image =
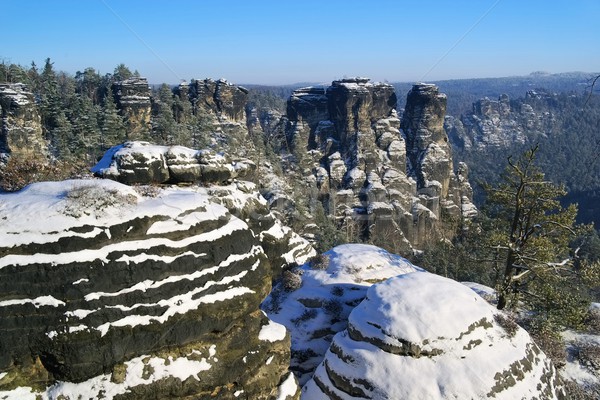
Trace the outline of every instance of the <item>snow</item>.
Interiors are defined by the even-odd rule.
[[[102,324],[96,328],[104,336],[112,326],[116,327],[129,326],[134,327],[140,325],[148,325],[154,322],[163,323],[176,314],[184,314],[189,311],[197,309],[201,304],[211,304],[220,301],[230,300],[235,297],[253,293],[254,291],[246,287],[231,287],[219,292],[204,295],[199,297],[194,297],[198,294],[215,285],[223,286],[242,279],[248,272],[244,271],[239,274],[227,277],[218,282],[212,281],[207,282],[203,287],[196,288],[186,293],[177,295],[171,298],[160,300],[156,305],[167,308],[160,316],[148,315],[129,315],[117,320]],[[137,306],[151,306],[155,304],[139,304]]]
[[[64,306],[65,304],[64,302],[57,299],[51,296],[41,296],[34,299],[14,299],[10,300],[0,301],[0,307],[4,307],[9,306],[27,304],[33,304],[37,308],[44,306],[48,306],[55,307]]]
[[[170,356],[166,359],[144,355],[133,359],[125,363],[126,369],[126,375],[123,383],[113,383],[111,374],[101,375],[80,383],[59,382],[49,388],[41,394],[43,399],[54,399],[62,397],[72,399],[91,399],[98,398],[111,399],[130,392],[131,388],[140,385],[147,385],[171,377],[184,381],[191,378],[199,381],[199,374],[210,369],[211,365],[206,359],[192,360],[185,357],[174,358]],[[146,371],[153,371],[149,376],[145,376]],[[2,392],[0,392],[0,398],[2,398]]]
[[[563,379],[572,380],[583,386],[600,386],[600,377],[597,371],[593,371],[580,363],[578,358],[569,356],[566,363],[565,367],[560,370],[560,373]],[[562,337],[567,347],[568,352],[581,346],[591,346],[600,347],[600,335],[594,334],[587,334],[568,330],[561,333]],[[591,309],[596,309],[598,304],[599,303],[592,303]]]
[[[236,231],[249,229],[247,224],[241,220],[237,219],[231,219],[227,224],[217,229],[207,232],[192,236],[188,236],[178,241],[159,237],[140,240],[124,241],[107,245],[98,249],[90,249],[67,253],[53,254],[38,253],[33,255],[22,255],[14,254],[8,255],[0,259],[0,269],[9,265],[26,265],[38,263],[51,263],[55,265],[66,264],[80,262],[90,262],[96,260],[100,260],[105,263],[109,262],[108,256],[114,252],[129,252],[141,250],[146,250],[160,246],[166,246],[172,248],[182,248],[197,242],[214,241],[220,238],[231,234]]]
[[[178,259],[183,257],[192,256],[195,258],[200,258],[206,256],[206,253],[197,254],[191,251],[186,252],[182,253],[175,256],[162,256],[153,254],[141,253],[135,256],[131,256],[124,254],[118,259],[114,261],[119,262],[124,262],[129,265],[130,262],[137,264],[145,262],[149,260],[158,261],[169,264]],[[87,279],[84,281],[88,281]]]
[[[16,389],[5,391],[0,390],[0,399],[5,400],[37,400],[36,392],[34,393],[32,388],[28,387],[17,387]]]
[[[64,316],[71,317],[75,317],[81,319],[83,319],[92,313],[98,310],[85,310],[80,309],[72,311],[67,311]]]
[[[268,324],[263,326],[262,327],[258,337],[261,341],[277,342],[285,339],[286,335],[286,330],[285,326],[270,320]]]
[[[422,272],[421,273],[407,274],[372,287],[367,294],[368,301],[364,301],[350,313],[349,323],[360,329],[362,334],[375,337],[382,331],[391,338],[399,338],[414,343],[459,337],[469,326],[484,318],[491,321],[494,317],[494,309],[477,294],[463,286],[464,290],[457,290],[455,286],[456,282],[433,274]],[[373,315],[379,315],[378,324],[382,328],[376,328],[365,321],[370,321]],[[428,304],[422,308],[421,304]]]
[[[343,400],[350,398],[346,393],[338,391],[330,380],[325,366],[366,393],[367,398],[422,399],[451,399],[487,398],[499,381],[498,375],[508,370],[516,378],[505,388],[495,388],[494,399],[515,399],[539,397],[545,383],[543,377],[553,371],[543,354],[535,355],[529,335],[520,328],[512,337],[495,321],[494,316],[499,312],[467,287],[449,279],[425,272],[416,272],[392,278],[371,287],[365,299],[349,315],[349,326],[361,335],[349,334],[350,329],[337,333],[332,342],[339,351],[329,350],[314,375]],[[313,379],[303,387],[303,398],[310,399],[324,397]],[[520,361],[528,357],[533,360],[532,365]]]
[[[89,282],[89,279],[85,278],[82,278],[76,281],[72,282],[72,285],[77,285],[83,283]]]
[[[491,288],[491,287],[474,282],[460,282],[464,285],[468,287],[480,296],[491,304],[494,304],[496,301],[496,297],[497,297],[495,289]]]
[[[19,192],[0,194],[0,219],[4,221],[0,226],[0,242],[5,248],[33,243],[49,243],[65,237],[93,238],[103,234],[108,227],[148,216],[161,215],[167,220],[175,220],[178,229],[187,229],[191,224],[206,220],[217,220],[228,214],[227,208],[211,202],[211,197],[205,188],[170,188],[162,189],[159,196],[153,198],[139,196],[133,188],[110,180],[96,179],[88,180],[70,180],[59,182],[43,182],[31,184]],[[73,190],[81,190],[82,187],[98,193],[119,193],[120,197],[133,199],[132,205],[116,201],[95,212],[84,204],[79,205],[87,212],[77,218],[64,211],[73,205],[74,200],[68,198],[68,193]],[[164,233],[168,226],[158,224],[148,233]],[[81,233],[74,232],[83,227],[92,228]],[[0,268],[9,263],[0,259]]]
[[[297,386],[295,377],[291,372],[286,379],[279,387],[278,393],[277,400],[284,400],[288,397],[293,397],[298,390],[298,386]]]
[[[395,276],[420,270],[405,259],[375,246],[360,244],[348,244],[339,246],[323,254],[323,264],[314,268],[308,262],[296,271],[302,278],[302,287],[290,293],[284,290],[279,282],[261,306],[271,320],[283,325],[290,331],[292,351],[298,355],[310,351],[317,355],[306,360],[296,360],[292,355],[292,367],[309,372],[300,374],[298,378],[301,384],[305,383],[326,352],[334,334],[346,328],[347,318],[353,307],[363,299],[369,286],[373,284]],[[314,333],[328,330],[333,333],[316,335]]]

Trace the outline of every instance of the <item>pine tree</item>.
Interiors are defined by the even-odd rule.
[[[152,134],[155,142],[161,144],[175,144],[176,139],[175,135],[176,131],[175,121],[173,113],[173,93],[167,84],[162,84],[158,92],[157,106],[158,110],[156,115],[153,119],[152,126]]]
[[[575,224],[577,209],[574,204],[566,208],[561,205],[559,199],[567,193],[564,188],[546,180],[543,173],[534,163],[538,145],[525,152],[517,161],[510,158],[502,183],[495,187],[487,187],[488,199],[488,215],[492,216],[491,228],[488,232],[488,248],[492,250],[492,259],[500,263],[500,278],[497,284],[498,298],[498,308],[502,309],[522,301],[538,312],[547,315],[560,315],[564,323],[572,323],[584,315],[586,299],[578,295],[581,271],[575,267],[569,244],[578,230]],[[566,321],[569,316],[573,317],[573,321]]]
[[[111,147],[124,142],[127,138],[126,128],[125,123],[122,117],[118,112],[112,93],[110,90],[105,97],[100,116],[100,139],[99,139],[101,151],[104,151]]]

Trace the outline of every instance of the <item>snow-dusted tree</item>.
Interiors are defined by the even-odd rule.
[[[508,158],[508,166],[503,176],[502,183],[495,187],[487,187],[489,215],[493,217],[492,228],[488,235],[490,246],[496,253],[495,259],[503,264],[500,268],[500,278],[497,285],[498,295],[498,308],[502,309],[521,300],[529,301],[538,305],[545,304],[550,307],[561,307],[556,302],[574,294],[567,290],[572,282],[576,281],[577,270],[574,265],[569,244],[575,234],[575,220],[578,208],[574,205],[564,208],[558,200],[567,193],[565,189],[546,180],[544,174],[534,163],[538,147],[537,145],[515,160]]]

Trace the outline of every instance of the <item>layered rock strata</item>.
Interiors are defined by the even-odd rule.
[[[44,156],[48,155],[48,149],[47,144],[43,137],[41,119],[35,101],[34,96],[28,89],[26,85],[19,83],[13,84],[0,84],[0,115],[1,119],[0,142],[0,154],[10,154],[18,156],[28,154],[34,154],[38,156]]]
[[[454,281],[424,272],[415,272],[390,279],[369,288],[365,299],[350,313],[348,328],[335,336],[323,362],[318,367],[313,377],[303,388],[302,399],[409,399],[416,398],[439,399],[565,399],[564,393],[555,369],[551,362],[531,340],[527,333],[468,288]]]
[[[407,251],[424,243],[427,237],[437,233],[442,224],[452,220],[458,223],[465,218],[462,209],[476,211],[471,201],[471,192],[465,167],[461,178],[454,172],[450,147],[443,127],[446,99],[434,85],[416,84],[409,94],[406,109],[401,122],[395,109],[397,100],[392,85],[371,82],[364,77],[334,81],[329,88],[306,88],[295,91],[288,102],[288,141],[302,171],[308,171],[307,185],[313,185],[319,199],[330,214],[334,215],[342,226],[359,232],[359,238],[377,240],[396,251]]]
[[[463,114],[458,118],[448,116],[445,125],[445,129],[454,144],[460,148],[468,150],[499,149],[506,148],[515,144],[524,144],[532,141],[537,137],[544,137],[555,129],[556,119],[551,107],[556,101],[556,95],[541,91],[528,91],[524,100],[523,99],[511,102],[507,94],[500,95],[497,101],[486,98],[481,99],[473,103],[472,112]],[[530,103],[537,105],[535,110]]]
[[[269,292],[274,272],[293,262],[302,263],[315,253],[309,245],[274,218],[253,183],[238,181],[221,186],[158,187],[141,185],[134,188],[109,180],[96,179],[34,184],[17,193],[2,195],[0,216],[4,222],[0,231],[0,369],[0,391],[74,399],[80,396],[114,398],[178,398],[189,396],[196,398],[293,398],[297,392],[294,378],[287,373],[289,362],[289,340],[284,327],[269,321],[259,310],[259,304]]]
[[[151,115],[152,107],[151,92],[146,78],[139,77],[135,77],[125,80],[116,82],[112,85],[112,89],[116,104],[121,114],[127,123],[128,138],[132,139],[138,139],[144,137],[151,130]]]
[[[260,241],[270,259],[274,278],[278,276],[284,266],[292,263],[303,262],[316,254],[315,250],[304,240],[288,227],[282,224],[270,211],[268,202],[259,194],[257,185],[238,179],[252,178],[256,167],[252,161],[238,158],[233,160],[224,153],[215,153],[209,150],[195,150],[181,146],[164,146],[154,145],[147,142],[128,142],[109,149],[103,158],[92,170],[97,176],[135,185],[146,185],[165,183],[189,185],[198,184],[205,186],[213,201],[223,205],[234,215],[246,221],[255,235]]]
[[[271,319],[285,326],[291,332],[291,361],[290,368],[297,376],[300,384],[306,383],[324,357],[335,334],[347,328],[349,313],[365,298],[368,288],[373,284],[395,276],[420,270],[401,257],[390,253],[376,246],[357,244],[348,244],[338,246],[296,269],[286,271],[262,305],[263,309]]]
[[[189,100],[196,111],[198,107],[202,107],[213,112],[219,117],[223,117],[235,122],[246,122],[246,114],[245,109],[248,96],[248,90],[243,87],[229,83],[224,79],[220,79],[216,81],[209,79],[203,80],[194,80],[190,83],[183,83],[179,85],[178,92],[180,97]]]

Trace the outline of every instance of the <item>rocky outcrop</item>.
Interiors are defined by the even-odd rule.
[[[0,143],[0,154],[10,154],[17,155],[34,154],[37,156],[46,156],[48,152],[47,142],[43,139],[41,120],[35,101],[34,96],[28,89],[26,85],[20,83],[8,84],[0,84],[0,114],[1,120]]]
[[[566,399],[555,369],[551,362],[532,341],[527,333],[468,288],[454,281],[424,272],[415,272],[396,277],[370,287],[365,298],[350,314],[347,329],[335,335],[327,353],[311,380],[302,389],[302,399],[353,399],[357,398],[396,399],[426,398],[431,399]]]
[[[53,397],[157,398],[275,398],[295,398],[297,389],[294,378],[286,372],[289,364],[289,340],[284,327],[268,320],[259,310],[259,304],[269,292],[274,275],[290,263],[302,263],[315,254],[310,245],[274,218],[253,183],[236,180],[222,186],[211,185],[182,187],[126,186],[110,180],[99,179],[33,184],[21,192],[3,195],[0,212],[3,221],[0,239],[0,390]],[[146,146],[145,158],[169,152]],[[119,164],[114,162],[115,176],[120,176]]]
[[[271,262],[274,278],[278,276],[284,266],[293,263],[302,262],[316,254],[310,245],[288,227],[283,225],[270,211],[268,202],[258,192],[258,187],[254,183],[237,180],[252,177],[256,167],[252,161],[245,159],[232,160],[224,153],[217,153],[207,150],[195,150],[180,146],[159,146],[144,142],[128,142],[108,150],[103,158],[92,170],[97,176],[115,180],[128,184],[144,185],[161,183],[182,184],[200,184],[207,187],[207,191],[213,196],[213,200],[225,206],[231,213],[247,222],[254,233],[260,240]]]
[[[334,335],[347,328],[348,316],[354,307],[364,299],[368,288],[375,283],[399,275],[420,270],[403,258],[374,246],[358,244],[348,244],[338,246],[298,268],[285,272],[261,307],[272,320],[284,325],[291,332],[291,369],[296,375],[301,385],[309,380],[318,364],[322,361]]]
[[[475,102],[471,113],[466,113],[457,118],[448,116],[445,125],[445,129],[455,146],[465,150],[497,149],[506,148],[515,144],[524,144],[532,141],[537,137],[543,137],[553,130],[556,121],[551,108],[544,105],[553,105],[556,96],[541,90],[535,91],[527,91],[526,98],[511,102],[507,94],[501,95],[497,101],[484,98]],[[536,104],[535,110],[529,102]]]
[[[228,156],[208,150],[195,150],[181,146],[160,146],[138,141],[139,142],[127,142],[121,145],[115,146],[107,151],[102,160],[91,170],[98,176],[118,181],[127,184],[194,183],[201,182],[205,184],[230,182],[236,178],[247,178],[255,171],[256,167],[252,161],[244,159],[231,160]]]
[[[146,78],[136,77],[116,82],[112,85],[112,89],[116,104],[121,114],[127,122],[128,137],[131,139],[138,139],[144,137],[150,131],[152,106],[151,103],[151,92]]]
[[[329,88],[306,88],[295,91],[288,102],[288,141],[301,171],[308,171],[305,185],[310,186],[324,206],[336,219],[338,224],[346,229],[358,232],[357,236],[347,240],[370,239],[397,252],[406,252],[420,245],[450,219],[458,223],[464,218],[463,209],[475,210],[471,200],[471,191],[465,174],[460,178],[454,173],[450,149],[443,125],[445,110],[445,98],[434,85],[419,84],[409,93],[406,110],[401,122],[395,109],[397,101],[393,87],[387,84],[371,83],[365,77],[334,81]]]
[[[194,80],[190,83],[184,83],[179,86],[179,90],[180,96],[187,97],[195,109],[198,107],[202,107],[213,112],[219,117],[225,117],[234,122],[245,122],[246,118],[245,110],[248,94],[248,90],[243,87],[232,84],[223,79],[215,81],[211,79],[205,79],[203,80]]]

